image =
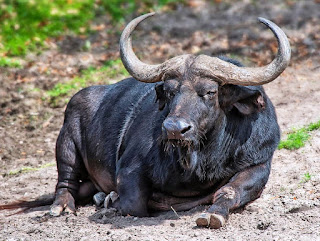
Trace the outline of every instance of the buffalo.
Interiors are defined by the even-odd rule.
[[[55,196],[49,212],[56,217],[63,212],[76,213],[76,203],[90,201],[97,192],[112,193],[107,196],[107,206],[114,208],[123,215],[147,216],[153,211],[173,209],[177,211],[188,210],[199,205],[211,206],[195,220],[197,225],[213,228],[219,228],[225,224],[230,212],[244,206],[260,196],[268,180],[273,154],[279,142],[280,133],[274,108],[261,85],[271,82],[279,76],[289,64],[290,56],[290,45],[284,32],[274,23],[264,18],[259,18],[274,34],[278,42],[278,53],[272,62],[266,66],[251,68],[242,66],[239,62],[225,57],[197,56],[189,54],[174,57],[158,65],[151,65],[141,62],[133,51],[131,43],[131,34],[139,23],[155,13],[149,13],[132,20],[123,31],[120,41],[120,52],[122,61],[125,67],[132,76],[113,85],[88,87],[75,94],[67,105],[64,122],[56,144],[56,155],[58,174]]]

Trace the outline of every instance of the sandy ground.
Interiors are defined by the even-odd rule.
[[[245,208],[242,212],[231,214],[226,226],[218,230],[195,227],[195,217],[208,207],[202,206],[186,212],[179,212],[178,216],[173,212],[160,213],[153,217],[143,218],[112,216],[108,217],[90,205],[78,209],[77,215],[64,215],[60,217],[52,217],[48,215],[48,207],[39,208],[23,214],[10,216],[13,212],[0,211],[0,240],[309,240],[320,240],[320,131],[314,131],[305,147],[294,151],[280,150],[275,151],[270,179],[261,197]],[[259,8],[249,7],[248,15],[244,17],[248,3],[244,2],[233,7],[194,5],[194,9],[183,7],[152,20],[150,25],[143,25],[138,34],[139,38],[152,29],[157,29],[152,34],[144,37],[144,41],[137,43],[137,51],[142,51],[141,56],[153,63],[183,52],[203,52],[211,54],[232,53],[251,65],[263,64],[272,58],[272,44],[266,46],[273,37],[266,31],[256,32],[256,23],[252,20],[259,16],[269,17],[282,23],[292,45],[293,53],[293,62],[280,77],[265,87],[276,108],[279,122],[284,137],[289,130],[320,120],[320,71],[319,42],[320,5],[314,1],[308,3],[284,6],[263,5]],[[55,140],[63,121],[64,106],[52,108],[42,101],[42,92],[58,81],[65,81],[80,68],[78,59],[85,54],[93,56],[91,64],[98,63],[101,51],[87,53],[77,52],[68,54],[58,49],[53,48],[38,56],[32,57],[35,64],[22,70],[2,69],[0,76],[0,173],[0,204],[23,198],[28,200],[53,193],[56,183],[57,173],[54,164],[54,152]],[[58,59],[64,60],[64,68],[69,68],[71,75],[65,76],[53,73],[43,74],[38,69],[48,64],[48,68],[58,69]],[[43,167],[38,170],[9,175],[10,171],[21,169],[23,167]],[[237,22],[239,30],[226,30],[227,26]],[[221,18],[233,15],[233,19],[223,22]],[[306,173],[311,174],[311,179],[307,181],[303,180]],[[158,32],[158,25],[168,26]],[[33,88],[41,88],[39,92],[29,91]],[[294,13],[299,17],[293,18],[289,13]],[[212,27],[219,28],[214,32],[210,32]],[[254,44],[260,40],[263,46]],[[144,44],[148,44],[150,48],[144,49]],[[244,32],[250,36],[244,39]],[[239,24],[238,19],[244,20]]]

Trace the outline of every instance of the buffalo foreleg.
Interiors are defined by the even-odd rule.
[[[143,168],[137,163],[133,163],[135,164],[129,165],[124,164],[120,169],[117,174],[117,193],[120,197],[114,202],[112,202],[111,207],[116,208],[123,215],[129,215],[141,217],[148,216],[148,211],[147,207],[148,200],[150,196],[150,182],[146,178],[143,172]]]
[[[71,213],[76,213],[75,201],[84,201],[88,196],[92,196],[96,190],[92,182],[88,179],[88,175],[84,166],[81,156],[78,151],[75,144],[71,134],[68,132],[68,128],[64,126],[61,131],[57,141],[56,150],[56,154],[58,174],[58,182],[56,187],[55,200],[51,206],[50,211],[51,215],[55,216],[59,216],[63,211]]]
[[[219,189],[213,194],[212,204],[208,210],[197,218],[196,222],[198,226],[206,226],[212,228],[219,228],[224,225],[228,217],[229,212],[241,207],[258,198],[261,194],[267,182],[270,172],[270,162],[265,163],[250,167],[234,175],[227,184],[223,186]]]

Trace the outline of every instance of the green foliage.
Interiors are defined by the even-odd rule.
[[[110,60],[105,62],[103,67],[101,69],[102,73],[103,71],[106,78],[107,77],[111,79],[115,78],[119,76],[127,76],[129,75],[127,71],[123,65],[121,59],[117,59],[115,60]]]
[[[1,0],[0,5],[0,55],[19,56],[24,55],[29,51],[35,51],[40,47],[45,46],[46,40],[50,37],[59,36],[68,32],[76,34],[84,34],[88,32],[90,28],[90,21],[98,14],[103,15],[108,13],[114,22],[118,22],[124,19],[125,16],[135,13],[141,13],[150,11],[152,9],[158,8],[170,3],[179,2],[183,0],[159,0],[157,1],[145,0],[55,0]]]
[[[315,130],[320,129],[320,121],[319,121],[315,123],[311,123],[307,128],[307,131],[311,131]]]
[[[279,149],[285,148],[286,149],[292,150],[295,149],[299,149],[299,148],[304,146],[306,141],[310,138],[310,136],[308,132],[307,132],[305,128],[303,128],[298,130],[297,130],[289,134],[288,135],[286,140],[282,140],[279,145]]]
[[[0,57],[0,67],[6,67],[21,68],[22,66],[20,62],[20,61],[12,59],[13,58],[4,57]]]
[[[136,8],[135,1],[117,0],[102,0],[101,2],[103,10],[105,10],[110,14],[112,19],[117,22],[118,21],[123,20],[126,15],[133,13]]]
[[[92,0],[57,0],[53,1],[43,0],[4,0],[0,6],[0,20],[1,52],[10,55],[24,55],[27,50],[36,50],[39,46],[43,46],[45,41],[48,37],[59,36],[67,30],[71,30],[76,33],[82,32],[86,30],[81,29],[94,15],[92,10],[94,1]]]
[[[305,173],[301,182],[301,183],[305,183],[311,180],[311,175],[308,171],[307,173]]]
[[[292,131],[292,132],[287,135],[287,139],[286,140],[282,140],[279,145],[278,148],[281,149],[283,148],[291,150],[298,149],[304,146],[307,140],[309,140],[310,136],[310,132],[316,130],[320,128],[320,121],[317,121],[319,122],[309,124],[307,127],[304,127],[300,129]]]
[[[86,87],[90,85],[104,84],[108,84],[116,82],[115,78],[116,79],[122,78],[129,75],[124,67],[120,59],[112,60],[106,62],[103,66],[99,68],[95,68],[91,67],[83,71],[80,76],[74,78],[66,83],[59,83],[54,86],[51,90],[47,91],[49,98],[49,103],[55,107],[59,106],[61,102],[62,98],[64,98],[64,103],[69,100],[63,97],[69,97],[82,88]]]
[[[136,13],[140,14],[145,13],[150,11],[150,9],[154,10],[154,11],[166,5],[171,4],[182,2],[184,2],[184,0],[159,0],[155,1],[149,0],[101,0],[101,4],[103,7],[105,11],[107,11],[115,22],[122,21],[124,20],[125,16],[131,15],[132,13]]]

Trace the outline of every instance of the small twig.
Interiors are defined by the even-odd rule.
[[[173,207],[171,206],[172,211],[174,212],[178,219],[180,219],[179,215],[177,213]]]

